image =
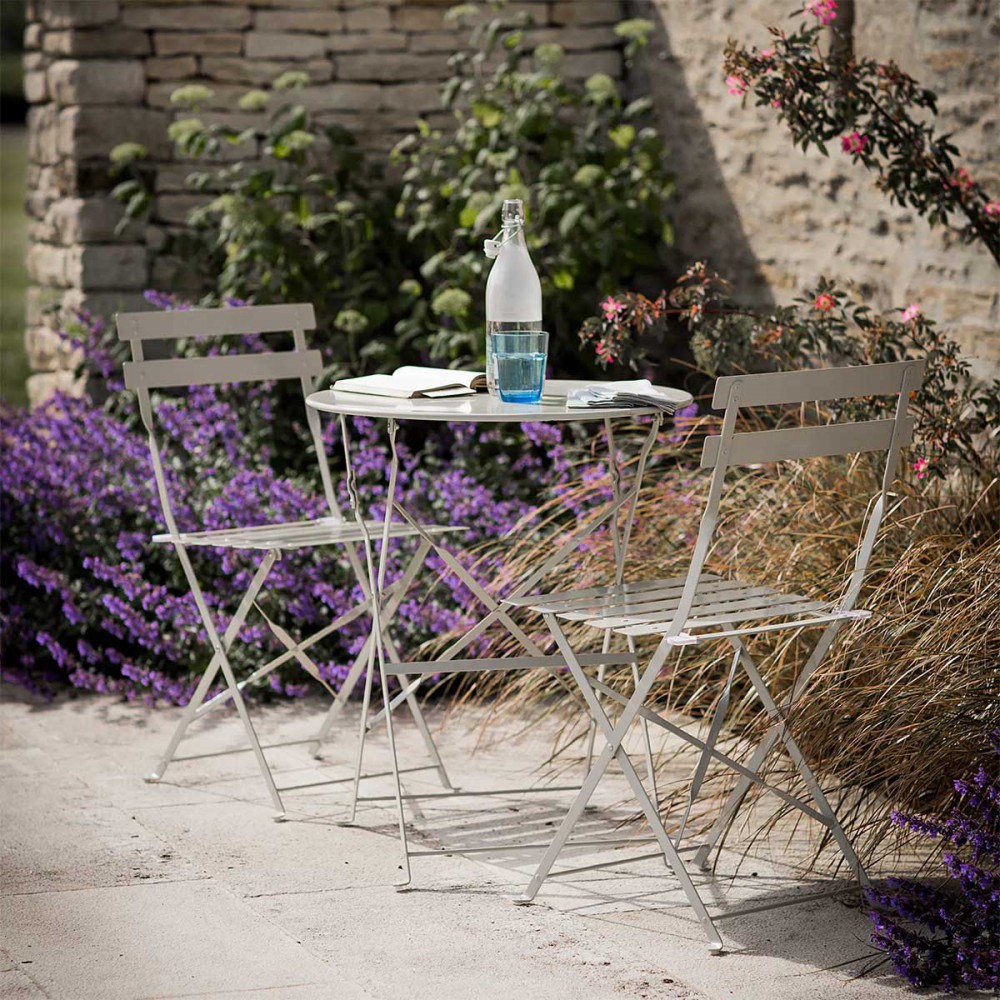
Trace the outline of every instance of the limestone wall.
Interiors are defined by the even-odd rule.
[[[639,5],[660,28],[650,72],[677,179],[676,226],[679,260],[709,256],[718,270],[734,278],[744,298],[785,301],[822,273],[849,281],[875,309],[919,302],[928,316],[950,325],[983,374],[1000,370],[1000,286],[996,264],[985,250],[963,245],[947,234],[934,233],[911,212],[891,205],[867,173],[836,148],[828,158],[792,147],[787,131],[769,110],[757,109],[728,94],[719,64],[728,37],[767,47],[767,25],[780,24],[797,5],[786,0],[647,0]],[[969,170],[995,197],[1000,196],[1000,2],[989,0],[857,0],[854,47],[859,56],[896,60],[905,71],[939,93],[942,128],[951,132]]]
[[[455,35],[442,19],[449,2],[422,0],[29,0],[25,60],[31,159],[28,202],[30,216],[28,348],[33,370],[29,395],[36,401],[68,379],[69,362],[51,329],[61,321],[47,307],[86,307],[103,314],[141,305],[141,289],[165,282],[155,263],[165,227],[182,222],[192,197],[183,190],[184,167],[172,161],[166,138],[170,92],[186,82],[205,82],[216,92],[210,113],[240,121],[235,101],[248,87],[265,85],[285,69],[303,69],[313,81],[304,98],[322,117],[354,128],[370,148],[386,151],[419,114],[433,117]],[[726,92],[720,60],[727,37],[766,44],[766,25],[780,22],[795,5],[778,0],[523,0],[541,26],[539,41],[558,41],[568,52],[568,70],[579,77],[599,71],[621,76],[621,58],[610,29],[621,16],[647,16],[659,26],[648,67],[631,81],[636,88],[652,86],[678,182],[675,204],[678,267],[705,255],[735,282],[743,299],[784,302],[822,272],[848,281],[877,309],[918,301],[931,317],[951,324],[984,373],[1000,368],[1000,306],[996,267],[985,252],[959,244],[887,202],[861,168],[835,150],[829,159],[793,149],[784,128],[766,111],[746,107]],[[856,51],[880,58],[891,57],[941,96],[941,111],[972,173],[1000,196],[997,99],[1000,94],[1000,2],[986,0],[857,0]],[[109,199],[106,153],[126,138],[145,143],[158,161],[156,209],[149,224],[114,233],[121,209]]]
[[[449,74],[447,60],[455,45],[455,30],[443,20],[451,1],[433,0],[28,0],[24,86],[29,103],[29,168],[27,208],[31,217],[27,345],[32,370],[28,395],[34,403],[71,382],[72,360],[53,331],[72,310],[82,307],[109,316],[119,309],[143,307],[142,290],[151,286],[171,290],[156,258],[167,226],[182,223],[193,196],[183,191],[187,167],[173,161],[165,133],[171,118],[184,116],[170,106],[170,93],[183,84],[200,81],[216,93],[202,119],[218,115],[231,122],[254,119],[236,110],[238,98],[251,87],[265,86],[286,69],[305,70],[313,83],[299,94],[320,119],[350,126],[368,147],[386,153],[420,116],[440,118],[439,85]],[[537,42],[557,40],[567,50],[566,71],[577,78],[600,72],[621,76],[621,55],[611,28],[623,14],[619,0],[518,0],[517,6],[529,8],[539,26]],[[114,233],[122,210],[108,195],[107,152],[125,139],[144,143],[157,161],[157,201],[149,224]]]

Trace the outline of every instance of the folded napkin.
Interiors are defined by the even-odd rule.
[[[567,407],[575,408],[656,407],[670,414],[674,413],[678,404],[666,396],[646,379],[635,380],[599,383],[574,389],[567,395]]]

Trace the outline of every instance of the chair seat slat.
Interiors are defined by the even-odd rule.
[[[680,576],[672,578],[651,580],[599,586],[588,588],[557,591],[506,598],[502,598],[502,603],[517,607],[536,607],[540,602],[544,602],[546,606],[565,603],[569,607],[575,601],[585,601],[590,598],[606,595],[623,595],[651,590],[670,585],[683,584],[686,577]],[[714,580],[720,578],[704,573],[700,580]]]
[[[672,588],[661,592],[655,592],[648,596],[638,594],[634,599],[612,602],[596,606],[592,610],[580,609],[559,613],[559,617],[571,621],[586,621],[595,618],[597,612],[603,611],[608,615],[632,615],[674,609],[678,606],[683,588]],[[699,586],[692,604],[693,609],[731,601],[755,598],[760,599],[779,594],[772,588],[748,586],[731,582],[728,586],[704,590]]]
[[[187,546],[252,549],[291,548],[308,547],[314,545],[364,541],[364,536],[357,522],[341,522],[331,518],[324,518],[313,522],[295,522],[286,524],[183,533],[179,535],[180,542]],[[419,533],[407,524],[395,524],[390,527],[390,538],[411,537]],[[466,530],[459,526],[424,526],[425,530],[431,535]],[[382,521],[366,521],[369,536],[375,539],[381,537],[383,526]],[[152,542],[164,544],[174,541],[169,534],[153,535]]]
[[[809,623],[811,619],[800,620],[799,616],[807,613],[828,611],[834,605],[825,601],[808,601],[803,603],[791,602],[785,605],[777,605],[767,608],[755,609],[707,618],[692,618],[685,623],[683,630],[687,632],[692,629],[710,627],[715,625],[756,621],[794,616],[794,622],[785,622],[774,627],[790,628]],[[614,630],[624,635],[640,636],[645,635],[665,634],[669,631],[671,622],[667,621],[645,622],[619,627]],[[759,626],[746,629],[745,633],[769,630]],[[694,636],[699,639],[704,637]]]
[[[810,598],[795,594],[772,593],[742,597],[735,597],[729,600],[709,601],[692,608],[692,616],[714,616],[719,614],[732,612],[737,613],[764,610],[788,603],[806,603]],[[680,602],[676,600],[661,607],[646,611],[629,612],[623,611],[614,616],[587,619],[587,625],[596,628],[615,628],[625,625],[646,622],[663,622],[671,617]],[[689,617],[688,624],[684,627],[689,627],[693,618]]]

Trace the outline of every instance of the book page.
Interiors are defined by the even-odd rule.
[[[485,387],[485,373],[463,370],[416,366],[402,366],[394,371],[392,377],[396,384],[423,391],[459,385],[467,389],[478,388],[477,380],[482,380],[482,387]]]

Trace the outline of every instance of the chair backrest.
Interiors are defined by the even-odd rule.
[[[885,452],[881,491],[872,505],[856,554],[854,568],[841,604],[841,610],[851,610],[858,596],[884,511],[887,495],[898,467],[901,449],[912,441],[913,421],[908,414],[909,397],[922,384],[925,362],[921,359],[873,365],[721,377],[717,380],[712,403],[713,408],[726,408],[720,433],[706,437],[700,466],[714,470],[702,519],[682,597],[670,630],[680,631],[688,617],[717,522],[726,471],[729,467],[866,452]],[[739,409],[869,397],[873,396],[898,396],[893,417],[863,421],[846,421],[765,431],[736,432]]]
[[[315,313],[311,303],[117,314],[116,320],[119,339],[130,343],[133,360],[123,365],[125,385],[136,392],[142,420],[147,432],[158,493],[169,534],[176,538],[178,531],[164,474],[150,391],[156,389],[293,379],[299,380],[304,399],[313,389],[323,366],[320,351],[306,348],[305,331],[315,329]],[[292,349],[189,358],[145,359],[144,350],[145,341],[254,335],[291,332]],[[315,409],[304,407],[317,459],[326,500],[332,516],[342,520],[322,439],[320,418]]]

